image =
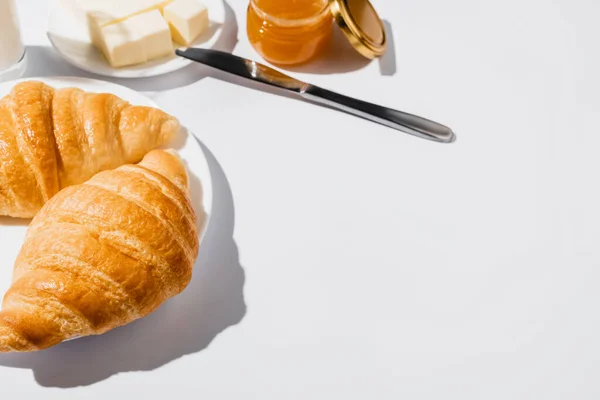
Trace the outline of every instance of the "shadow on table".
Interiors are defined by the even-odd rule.
[[[383,24],[385,29],[386,35],[387,45],[387,49],[385,54],[379,58],[379,64],[380,74],[383,76],[393,76],[397,73],[396,56],[396,50],[395,46],[394,35],[392,25],[389,21],[383,19]]]
[[[318,74],[334,74],[351,72],[359,70],[364,68],[372,62],[372,60],[367,59],[355,50],[339,28],[335,27],[331,45],[329,49],[320,57],[308,63],[297,66],[289,66],[281,67],[281,69],[291,72]],[[386,32],[387,42],[387,51],[382,57],[378,58],[380,73],[383,76],[393,76],[396,72],[396,54],[392,26],[389,21],[383,20],[384,27]]]
[[[140,78],[112,78],[91,73],[80,69],[66,62],[52,47],[42,46],[27,46],[28,66],[24,77],[67,76],[75,76],[109,81],[118,84],[140,91],[159,91],[172,89],[188,85],[202,79],[210,74],[209,68],[192,64],[180,70],[154,77]],[[238,26],[235,14],[228,2],[224,0],[225,20],[222,33],[213,48],[231,53],[237,44],[238,32]]]
[[[0,366],[32,369],[36,380],[40,385],[48,387],[71,387],[89,385],[103,380],[115,374],[130,371],[146,371],[158,368],[185,355],[199,352],[209,346],[219,333],[242,320],[246,312],[243,290],[245,274],[239,262],[238,249],[233,239],[234,217],[234,206],[231,191],[224,173],[213,155],[203,146],[209,164],[213,187],[213,209],[206,235],[201,245],[200,256],[195,266],[193,279],[183,293],[166,302],[155,312],[147,317],[99,336],[87,337],[64,343],[41,352],[21,354],[15,353],[0,355]],[[192,190],[200,183],[191,181]]]
[[[368,65],[371,61],[358,53],[351,45],[340,29],[335,27],[329,48],[319,57],[301,65],[293,66],[283,66],[278,68],[291,72],[317,74],[331,74],[346,73],[362,69]]]

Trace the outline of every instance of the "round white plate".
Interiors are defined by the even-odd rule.
[[[206,158],[202,149],[192,134],[183,128],[179,136],[173,143],[164,147],[176,149],[186,165],[190,181],[190,195],[194,209],[199,216],[202,211],[206,214],[206,221],[203,229],[199,234],[200,241],[204,237],[209,221],[212,209],[212,201],[213,197],[211,176]],[[54,77],[50,78],[31,78],[0,83],[0,97],[8,94],[14,85],[18,82],[26,80],[36,80],[41,81],[56,88],[67,87],[77,87],[87,91],[112,93],[136,105],[150,106],[159,108],[154,102],[145,96],[128,88],[115,84],[91,79],[71,77]],[[12,279],[13,264],[23,243],[29,220],[6,217],[0,217],[0,297],[8,290]]]
[[[51,0],[47,35],[52,45],[65,60],[71,64],[86,71],[110,77],[125,78],[136,78],[156,76],[178,70],[190,64],[191,60],[184,59],[173,54],[166,57],[150,61],[144,64],[118,68],[112,68],[100,52],[92,45],[85,19],[82,15],[74,11],[74,4],[76,0]],[[208,9],[210,24],[209,29],[198,38],[190,47],[211,48],[216,44],[223,31],[223,26],[226,19],[226,14],[223,0],[200,0]]]

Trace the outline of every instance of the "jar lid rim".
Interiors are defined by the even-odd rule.
[[[371,21],[376,21],[376,27],[370,27],[377,29],[379,38],[375,38],[368,34],[364,27],[360,26],[359,20],[360,16],[353,15],[353,9],[349,2],[354,0],[332,0],[330,8],[337,24],[351,44],[359,53],[368,58],[372,59],[382,55],[385,53],[387,46],[386,32],[382,21],[375,9],[369,0],[359,0],[363,2],[363,9],[371,13]]]

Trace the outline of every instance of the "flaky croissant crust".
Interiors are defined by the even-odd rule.
[[[15,262],[12,286],[4,297],[0,314],[0,352],[41,350],[73,337],[100,334],[149,314],[167,299],[181,292],[189,283],[199,246],[197,218],[189,198],[186,171],[178,157],[167,151],[153,150],[137,165],[125,165],[116,169],[99,173],[85,183],[65,188],[47,202],[33,220],[28,230],[24,244]]]
[[[134,106],[114,95],[103,93],[90,93],[74,88],[55,89],[39,81],[27,81],[15,85],[10,94],[0,100],[0,215],[28,218],[33,217],[43,204],[64,187],[84,182],[98,172],[114,168],[127,163],[138,163],[148,151],[167,144],[179,132],[180,126],[176,119],[160,110],[149,107]]]

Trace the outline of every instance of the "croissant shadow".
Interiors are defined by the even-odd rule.
[[[91,385],[118,373],[133,371],[149,371],[160,367],[185,355],[199,352],[209,346],[219,333],[242,320],[246,312],[243,290],[246,275],[240,263],[237,247],[233,239],[234,209],[231,191],[224,173],[214,157],[206,147],[202,146],[209,164],[213,187],[213,203],[211,220],[201,246],[200,254],[194,268],[194,275],[191,282],[184,292],[166,302],[156,311],[147,317],[99,336],[81,338],[63,343],[44,351],[24,354],[12,353],[0,355],[0,366],[32,369],[35,379],[41,386],[64,388]],[[191,191],[199,190],[200,183],[196,177],[190,174]]]

